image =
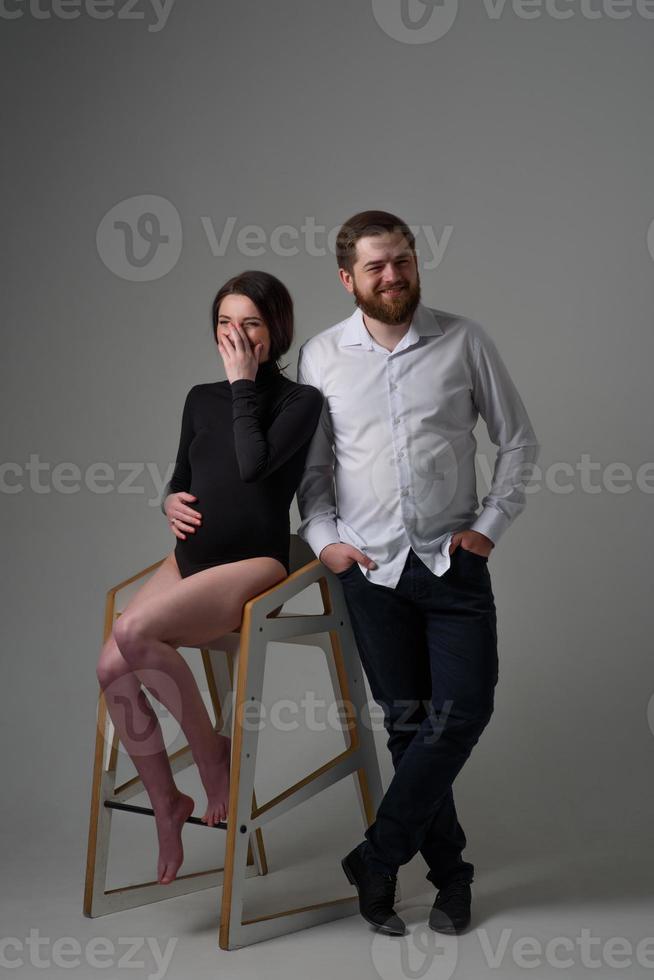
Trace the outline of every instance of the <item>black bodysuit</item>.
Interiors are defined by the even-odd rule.
[[[310,441],[318,422],[323,404],[323,395],[317,388],[287,380],[273,360],[259,364],[255,381],[243,379],[194,385],[188,393],[183,410],[180,441],[174,472],[164,494],[186,491],[198,498],[187,504],[202,515],[202,522],[193,532],[187,531],[185,540],[177,539],[175,555],[182,578],[212,566],[259,556],[270,556],[278,559],[289,574],[290,507],[302,475]]]

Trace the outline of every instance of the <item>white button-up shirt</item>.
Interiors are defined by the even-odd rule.
[[[540,450],[523,402],[493,341],[478,322],[419,304],[407,332],[391,352],[377,343],[366,328],[360,307],[348,318],[303,343],[298,358],[298,381],[318,387],[325,397],[323,411],[308,451],[304,473],[297,494],[301,523],[297,531],[317,555],[328,543],[349,542],[377,563],[375,570],[358,565],[367,580],[395,588],[411,547],[437,577],[450,567],[449,545],[454,532],[467,529],[479,531],[496,543],[525,505],[525,490]],[[491,486],[477,515],[474,427],[481,413],[492,441],[498,446]]]

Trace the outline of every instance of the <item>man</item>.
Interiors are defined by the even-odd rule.
[[[381,704],[395,773],[364,839],[342,862],[345,873],[358,890],[361,914],[378,930],[400,936],[407,930],[393,908],[397,870],[419,850],[429,867],[427,877],[438,889],[429,924],[436,931],[458,933],[469,925],[474,866],[461,858],[466,839],[455,809],[452,784],[492,715],[498,672],[496,612],[487,561],[490,552],[525,506],[525,488],[540,450],[527,411],[491,338],[480,323],[422,305],[414,236],[402,219],[381,210],[353,215],[340,230],[336,244],[339,278],[356,303],[355,313],[302,344],[298,364],[298,381],[319,387],[326,399],[297,494],[301,520],[298,532],[321,560],[341,581],[361,659],[374,699]],[[498,450],[490,489],[477,515],[474,426],[480,413]]]

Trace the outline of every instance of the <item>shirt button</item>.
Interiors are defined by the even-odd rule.
[[[405,497],[408,496],[409,492],[409,490],[407,489],[403,489],[401,492],[401,496]]]
[[[397,426],[399,423],[399,419],[400,418],[394,417],[392,421],[393,421],[393,425]]]

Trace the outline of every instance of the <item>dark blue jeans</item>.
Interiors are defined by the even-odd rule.
[[[395,589],[367,581],[356,562],[339,574],[360,657],[374,699],[382,708],[395,773],[367,832],[364,857],[374,870],[393,874],[419,851],[429,867],[427,878],[438,888],[457,877],[472,882],[475,867],[461,857],[467,841],[455,809],[452,785],[492,715],[498,674],[496,612],[487,558],[458,547],[452,555],[450,568],[440,577],[433,574],[411,549]]]

